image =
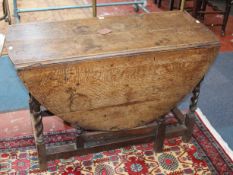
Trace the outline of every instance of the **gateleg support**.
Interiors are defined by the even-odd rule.
[[[195,112],[197,108],[197,104],[199,99],[200,89],[201,84],[204,78],[201,79],[201,80],[196,86],[193,90],[192,92],[191,103],[190,101],[189,111],[186,115],[185,120],[185,124],[187,128],[187,130],[183,136],[183,141],[185,142],[189,142],[192,136],[193,130],[194,128]]]
[[[166,127],[165,120],[165,116],[160,117],[157,121],[158,124],[157,129],[155,134],[157,135],[155,135],[154,148],[155,152],[162,152],[165,138]]]
[[[29,104],[31,117],[33,130],[35,141],[36,146],[38,155],[38,158],[40,170],[45,171],[47,170],[47,165],[46,152],[46,148],[44,140],[43,131],[43,125],[41,113],[40,107],[40,103],[30,94],[29,93],[30,99]]]
[[[182,138],[183,141],[185,142],[189,142],[191,139],[193,131],[194,125],[194,120],[195,114],[193,113],[189,113],[187,114],[186,115],[185,120],[185,124],[187,128],[187,130],[184,134]]]

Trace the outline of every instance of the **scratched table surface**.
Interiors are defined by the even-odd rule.
[[[9,55],[16,67],[26,67],[35,64],[44,64],[86,59],[95,58],[101,55],[109,55],[139,52],[142,52],[146,50],[165,50],[177,48],[181,48],[208,44],[210,42],[217,42],[216,38],[203,25],[191,18],[188,14],[176,11],[177,12],[169,12],[145,14],[137,15],[125,16],[94,18],[53,22],[20,24],[11,26],[6,37],[8,52]],[[102,31],[109,31],[105,33]]]

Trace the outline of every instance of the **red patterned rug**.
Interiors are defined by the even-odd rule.
[[[165,145],[163,153],[155,153],[153,150],[153,143],[132,146],[114,150],[91,154],[84,156],[78,156],[67,159],[62,159],[49,162],[49,167],[47,172],[39,172],[37,155],[34,144],[34,140],[32,136],[3,139],[0,139],[0,174],[18,175],[33,174],[42,175],[42,174],[83,175],[123,175],[127,174],[132,175],[169,175],[192,174],[197,175],[201,174],[205,175],[216,174],[233,175],[233,162],[229,156],[203,122],[200,113],[195,120],[195,127],[192,139],[190,143],[186,143],[182,142],[181,138],[176,138],[165,141]],[[67,130],[67,131],[56,133],[55,132],[46,134],[46,140],[47,146],[65,144],[72,141],[77,134],[74,130]]]

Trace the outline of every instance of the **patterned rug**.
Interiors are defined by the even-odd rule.
[[[48,162],[49,167],[47,172],[39,172],[37,154],[34,144],[34,140],[32,136],[3,139],[0,139],[0,174],[19,175],[33,174],[42,175],[47,174],[76,175],[123,175],[127,174],[132,175],[172,175],[191,174],[197,175],[201,174],[205,175],[216,174],[233,175],[233,162],[213,136],[202,121],[199,115],[197,115],[195,121],[195,126],[192,139],[190,143],[183,143],[180,137],[168,140],[165,141],[165,145],[163,153],[155,153],[153,150],[153,143],[131,146],[109,151],[102,152],[94,154],[90,154],[85,156],[77,156],[67,159],[62,159]],[[74,129],[57,133],[55,132],[46,134],[46,140],[47,146],[51,146],[64,144],[72,142],[77,134]]]

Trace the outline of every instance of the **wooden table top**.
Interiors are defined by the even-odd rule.
[[[83,19],[55,22],[33,23],[13,25],[10,27],[6,39],[6,43],[9,56],[18,69],[34,66],[40,66],[55,63],[60,63],[72,61],[79,61],[89,59],[95,59],[109,57],[116,55],[131,54],[142,52],[157,51],[162,51],[187,48],[192,47],[204,47],[210,45],[219,45],[219,41],[212,32],[202,24],[194,19],[188,13],[177,11],[164,12],[145,14],[126,16],[111,16],[100,18],[95,18]]]

